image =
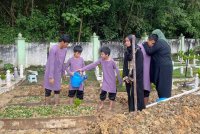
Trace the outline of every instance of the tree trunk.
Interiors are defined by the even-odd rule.
[[[33,15],[34,5],[34,0],[32,0],[31,3],[31,17]]]
[[[132,40],[132,47],[133,61],[132,59],[133,64],[132,62],[133,68],[133,78],[134,82],[133,80],[134,88],[134,103],[135,111],[136,113],[138,108],[137,107],[137,82],[136,78],[137,80],[136,75],[136,62],[135,64],[136,59],[135,54],[136,54],[135,47],[135,42],[136,38],[135,35],[133,35]]]
[[[83,18],[82,16],[81,18],[80,25],[78,38],[78,42],[80,42],[82,31]]]
[[[11,19],[11,24],[13,27],[16,19],[14,9],[14,2],[12,0],[10,9]]]

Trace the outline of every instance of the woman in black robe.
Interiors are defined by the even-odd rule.
[[[129,80],[128,79],[129,76],[133,78],[133,70],[131,75],[130,73],[129,75],[129,66],[132,59],[132,35],[130,35],[125,38],[125,43],[124,43],[127,48],[124,54],[123,74],[123,80],[125,81],[126,89],[128,97],[128,100],[129,112],[131,112],[135,111],[134,102],[134,87],[133,82],[132,82]],[[136,55],[135,53],[136,58],[135,62],[136,66],[136,73],[137,91],[137,107],[140,111],[145,108],[144,100],[144,96],[143,79],[143,55],[141,50],[138,45],[135,46],[136,50]]]
[[[147,54],[151,56],[151,77],[151,81],[156,85],[156,89],[158,93],[158,97],[161,98],[167,98],[171,97],[172,81],[172,75],[173,69],[171,55],[171,49],[167,42],[163,39],[158,39],[158,35],[154,34],[153,34],[149,36],[149,43],[147,43],[147,42],[143,44],[145,50]]]

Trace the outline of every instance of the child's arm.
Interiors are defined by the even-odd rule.
[[[65,67],[68,74],[73,75],[73,71],[72,73],[69,69],[71,63],[71,59],[68,59],[68,60]]]
[[[152,55],[161,49],[162,46],[159,44],[155,44],[151,47],[149,47],[147,43],[146,41],[143,45],[144,48],[147,54],[150,56]]]
[[[78,70],[81,71],[82,71],[82,72],[90,70],[94,68],[99,64],[101,63],[101,59],[99,59],[99,60],[86,66],[81,69]]]
[[[82,64],[81,68],[85,67],[85,63],[83,57],[82,59]],[[83,72],[83,76],[84,75],[87,73]]]
[[[117,66],[116,65],[115,61],[113,61],[114,65],[113,65],[118,77],[119,84],[121,85],[122,83],[122,79],[121,79],[119,70]]]
[[[54,79],[54,70],[55,62],[55,58],[56,50],[52,48],[49,53],[49,58],[48,56],[49,60],[49,79]]]

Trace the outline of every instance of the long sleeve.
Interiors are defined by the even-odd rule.
[[[68,59],[67,64],[66,62],[65,68],[67,72],[67,73],[71,75],[71,72],[69,68],[70,67],[71,59]]]
[[[90,70],[94,68],[99,64],[101,63],[101,59],[99,59],[99,60],[86,66],[82,68],[82,71],[86,71]]]
[[[152,55],[161,49],[162,46],[157,44],[157,42],[154,46],[150,47],[148,45],[146,41],[143,45],[145,50],[147,54],[151,56]]]
[[[125,51],[124,58],[123,71],[123,79],[126,75],[127,77],[129,72],[128,67],[128,60],[126,54],[126,53]]]
[[[143,81],[143,55],[141,51],[142,50],[138,50],[136,54],[136,74],[137,80],[144,82]]]
[[[121,86],[122,83],[122,80],[120,74],[118,67],[117,67],[115,62],[113,60],[113,64],[115,65],[113,65],[118,77],[118,80]]]
[[[85,65],[84,59],[83,58],[82,61],[82,69]]]
[[[56,51],[55,49],[51,49],[49,53],[49,57],[47,58],[51,59],[49,61],[50,65],[49,63],[49,78],[54,78],[54,68],[55,64],[54,66],[55,62],[55,59],[56,55],[55,57]]]

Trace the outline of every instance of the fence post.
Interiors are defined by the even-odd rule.
[[[100,44],[99,37],[95,34],[97,33],[93,33],[93,36],[91,37],[91,41],[93,49],[93,61],[96,61],[99,57],[99,52]]]
[[[180,42],[179,47],[179,51],[181,51],[185,52],[185,37],[181,32],[180,38],[179,36]]]
[[[15,39],[17,46],[17,65],[19,69],[20,65],[26,66],[24,65],[26,65],[25,61],[26,63],[26,50],[25,52],[26,47],[25,42],[25,38],[23,38],[21,33],[19,33],[17,38]]]

